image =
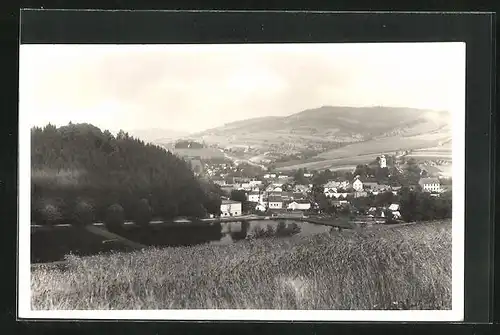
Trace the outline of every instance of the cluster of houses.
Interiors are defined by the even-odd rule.
[[[228,162],[226,163],[205,163],[204,166],[204,171],[207,176],[213,178],[217,178],[221,179],[228,174],[232,172],[236,172],[237,170],[237,166]]]
[[[294,182],[293,177],[283,174],[267,173],[259,178],[241,177],[235,177],[230,180],[226,178],[212,178],[213,182],[217,184],[224,190],[229,192],[233,190],[242,190],[246,192],[247,201],[253,204],[255,210],[260,211],[272,210],[305,211],[317,205],[312,200],[312,184],[298,184]],[[357,176],[352,180],[337,179],[328,181],[323,187],[324,194],[334,206],[339,207],[349,204],[350,199],[375,195],[386,192],[392,192],[395,196],[401,190],[401,186],[392,186],[380,183],[373,179]],[[418,183],[423,191],[435,196],[447,190],[440,182],[439,178],[421,178]],[[232,216],[241,215],[241,204],[228,200],[223,200],[221,207],[222,216]],[[370,208],[368,215],[384,216],[387,211],[391,211],[394,217],[400,216],[398,204],[392,204],[386,208]],[[383,155],[379,160],[380,167],[386,166],[386,161]],[[312,173],[307,173],[307,177],[312,177]]]

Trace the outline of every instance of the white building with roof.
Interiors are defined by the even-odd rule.
[[[358,178],[356,178],[353,183],[352,185],[354,190],[358,192],[364,191],[363,190],[363,182]]]
[[[288,204],[287,208],[293,210],[307,210],[311,208],[311,204],[309,201],[305,201],[297,200],[299,201],[294,201],[289,204]]]
[[[435,178],[421,178],[418,183],[422,187],[423,191],[428,192],[436,193],[441,192],[441,187],[439,179]]]
[[[241,202],[230,200],[222,200],[221,207],[220,206],[221,216],[238,216],[242,215],[242,206]]]

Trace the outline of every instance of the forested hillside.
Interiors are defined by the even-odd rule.
[[[71,223],[80,219],[83,211],[87,220],[105,220],[110,206],[123,208],[122,214],[126,220],[141,220],[137,217],[146,210],[150,217],[165,219],[181,216],[201,217],[207,213],[217,213],[220,208],[219,188],[212,184],[201,184],[194,176],[187,163],[162,148],[131,137],[122,131],[115,136],[90,124],[71,124],[58,128],[50,124],[43,128],[33,128],[31,133],[32,189],[32,221],[38,224],[55,223]]]

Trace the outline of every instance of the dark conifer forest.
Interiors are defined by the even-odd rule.
[[[105,220],[111,208],[115,211],[121,207],[124,220],[142,222],[147,218],[168,220],[178,216],[203,217],[209,213],[217,214],[220,210],[220,188],[210,183],[199,181],[191,171],[188,163],[160,147],[132,137],[122,131],[115,136],[107,130],[103,131],[90,124],[71,124],[57,128],[50,124],[42,128],[36,127],[31,129],[32,203],[32,222],[36,224],[55,224],[60,223],[79,224]]]

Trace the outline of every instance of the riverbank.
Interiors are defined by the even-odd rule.
[[[84,257],[69,257],[66,271],[41,267],[32,270],[32,305],[34,309],[168,309],[172,308],[263,309],[447,309],[451,308],[451,220],[438,223],[423,223],[389,229],[378,229],[367,231],[344,230],[304,237],[259,239],[231,245],[203,245],[160,249],[152,248],[141,251]]]

